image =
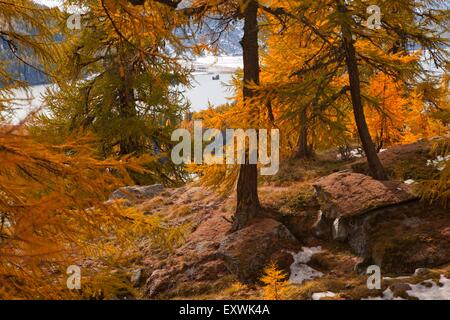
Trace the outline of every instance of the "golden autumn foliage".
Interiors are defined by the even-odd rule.
[[[420,87],[410,90],[401,83],[395,81],[390,77],[382,73],[375,76],[371,81],[368,89],[368,93],[373,99],[369,104],[366,114],[370,132],[379,149],[394,145],[412,143],[416,141],[442,135],[447,131],[445,123],[433,117],[433,111],[434,107],[427,102],[423,94]],[[439,91],[436,91],[435,99],[441,99]],[[442,100],[439,105],[445,108],[445,104]]]
[[[446,207],[450,207],[450,138],[447,136],[434,143],[432,153],[436,159],[429,161],[427,165],[435,167],[440,173],[435,175],[429,179],[422,181],[419,191],[423,199],[432,203],[438,203]]]
[[[272,263],[264,269],[263,275],[260,280],[264,285],[263,290],[263,295],[265,300],[282,300],[286,298],[285,296],[291,285],[286,279],[287,277],[285,273],[277,268],[276,264]]]
[[[92,152],[91,142],[88,138],[69,141],[63,145],[47,145],[34,142],[32,137],[16,134],[13,128],[0,134],[0,226],[0,298],[72,298],[81,296],[89,298],[100,292],[104,298],[112,298],[118,292],[113,290],[115,285],[123,289],[127,281],[117,284],[110,272],[117,266],[133,258],[138,252],[136,240],[144,234],[156,245],[168,249],[182,242],[183,229],[166,229],[160,219],[146,216],[132,208],[126,209],[117,204],[104,204],[104,200],[113,189],[130,181],[126,169],[141,170],[138,162],[125,159],[120,161],[110,160],[97,160]],[[69,291],[66,286],[66,269],[71,265],[79,265],[83,271],[83,292]],[[106,278],[109,273],[109,281],[105,282],[98,277]],[[87,267],[90,263],[95,263],[91,267]]]
[[[428,163],[439,172],[418,184],[423,200],[448,206],[450,197],[449,76],[425,71],[424,62],[432,64],[443,73],[448,73],[448,39],[442,36],[448,29],[448,11],[431,10],[426,14],[421,14],[433,0],[419,2],[411,0],[374,1],[383,7],[383,27],[375,30],[365,27],[367,1],[321,0],[224,1],[193,0],[185,8],[178,8],[179,1],[143,1],[141,5],[133,5],[130,0],[65,0],[62,7],[80,6],[85,8],[81,30],[67,30],[68,11],[44,8],[29,0],[2,0],[0,4],[0,49],[4,48],[19,62],[45,72],[56,86],[45,93],[45,103],[18,124],[10,124],[16,107],[15,89],[28,89],[28,85],[9,72],[7,59],[0,55],[0,299],[109,299],[139,296],[130,282],[130,268],[141,260],[144,245],[163,253],[170,252],[182,244],[189,229],[189,224],[173,226],[161,217],[147,215],[118,201],[106,201],[111,192],[122,186],[160,182],[173,186],[188,180],[185,170],[200,178],[200,183],[224,194],[234,192],[244,165],[226,164],[177,166],[170,161],[171,134],[179,126],[192,129],[193,121],[181,121],[189,106],[178,86],[189,86],[192,70],[184,64],[205,51],[214,52],[222,34],[232,23],[244,20],[249,3],[255,5],[254,25],[259,31],[249,46],[262,56],[252,64],[257,81],[243,82],[250,66],[236,72],[230,84],[230,103],[196,112],[192,118],[203,120],[203,129],[278,129],[280,133],[280,158],[282,162],[292,157],[313,159],[328,152],[335,158],[338,148],[364,147],[360,122],[366,125],[368,145],[375,158],[381,149],[436,137],[433,151],[434,160]],[[292,287],[276,264],[269,264],[261,278],[264,300],[286,300]],[[69,290],[66,284],[69,266],[81,267],[82,290]],[[196,28],[207,28],[208,19],[217,20],[222,30],[210,30],[211,34],[196,38]],[[188,217],[193,209],[180,207],[169,216]],[[254,217],[266,212],[257,204]],[[244,290],[241,284],[231,287],[232,291]],[[248,179],[257,186],[257,173]],[[35,116],[44,106],[49,112]],[[429,25],[436,25],[443,30],[430,30]],[[20,31],[19,24],[33,33]],[[359,98],[359,120],[355,115]],[[28,61],[24,52],[35,58]]]

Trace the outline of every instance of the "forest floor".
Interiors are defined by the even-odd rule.
[[[317,155],[313,160],[288,160],[276,176],[264,179],[260,182],[259,193],[262,206],[269,215],[246,233],[240,233],[241,238],[231,246],[232,263],[238,264],[255,250],[251,263],[268,263],[273,260],[289,281],[277,283],[281,289],[278,299],[450,299],[450,242],[444,239],[450,239],[450,214],[443,208],[421,203],[419,212],[409,214],[410,207],[402,208],[406,213],[395,209],[393,214],[376,223],[370,245],[374,258],[381,266],[381,287],[377,289],[368,289],[368,273],[360,267],[363,260],[347,241],[338,241],[329,237],[317,237],[313,228],[317,222],[320,206],[317,202],[313,186],[318,179],[343,170],[363,173],[366,169],[364,159],[337,160],[337,150]],[[128,267],[139,299],[267,299],[267,287],[259,281],[242,281],[241,270],[236,273],[224,257],[224,243],[230,242],[230,224],[235,208],[235,195],[218,195],[213,191],[192,183],[180,188],[167,189],[151,199],[136,203],[136,208],[144,214],[160,216],[170,226],[188,226],[184,244],[170,251],[156,250],[149,245],[149,239],[139,239],[141,257]],[[392,179],[410,184],[432,174],[435,168],[430,167],[428,160],[433,160],[428,142],[390,148],[381,153],[380,157]],[[290,229],[298,246],[286,245],[285,254],[272,255],[270,259],[257,254],[260,244],[255,244],[251,238],[255,235],[256,241],[275,241],[263,232],[268,225]],[[290,241],[283,238],[281,246]],[[257,279],[263,276],[262,270]]]

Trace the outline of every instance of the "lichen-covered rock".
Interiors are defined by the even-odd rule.
[[[333,221],[332,230],[332,235],[333,239],[340,241],[343,241],[347,239],[348,235],[348,228],[346,224],[346,223],[343,222],[343,219],[339,218],[338,218]]]
[[[263,219],[243,229],[229,235],[222,241],[217,254],[223,259],[227,267],[241,282],[248,283],[256,282],[261,277],[262,271],[271,261],[278,262],[275,260],[285,260],[280,258],[280,252],[285,252],[286,260],[289,255],[288,250],[295,250],[300,246],[296,239],[284,225],[272,219]]]
[[[378,155],[388,176],[392,179],[403,181],[411,179],[416,181],[429,178],[437,170],[432,166],[427,166],[427,161],[434,159],[431,151],[433,143],[430,141],[421,141],[415,143],[390,147],[386,150]],[[366,158],[363,158],[351,164],[351,169],[355,172],[366,174],[370,173],[369,172]]]
[[[318,180],[314,185],[317,197],[323,214],[329,219],[346,218],[359,215],[377,208],[401,203],[415,198],[411,191],[410,186],[394,181],[378,181],[368,176],[361,174],[343,171],[329,175]]]
[[[367,252],[371,257],[373,262],[381,266],[384,271],[399,274],[411,274],[418,268],[430,268],[450,263],[450,217],[446,209],[417,202],[409,204],[401,214],[393,211],[389,215],[383,214],[373,219],[371,223],[370,231],[367,236]],[[412,225],[403,223],[402,222],[410,220],[413,216],[420,218],[421,223]]]
[[[164,191],[164,186],[160,184],[153,184],[155,185],[141,186],[129,186],[120,188],[114,191],[109,198],[109,200],[125,199],[134,204],[135,203],[144,201],[152,198]]]
[[[378,181],[368,176],[361,174],[343,171],[329,175],[318,180],[314,185],[319,204],[320,204],[321,214],[314,228],[315,235],[322,237],[331,237],[336,240],[341,241],[345,241],[350,237],[349,233],[352,228],[353,220],[367,213],[377,209],[401,204],[415,199],[416,198],[411,191],[411,187],[400,182],[390,181]]]
[[[419,267],[434,267],[450,262],[450,218],[446,209],[420,202],[411,191],[410,186],[395,181],[381,182],[364,175],[345,171],[332,174],[317,181],[315,186],[322,213],[315,226],[315,234],[320,236],[348,242],[353,251],[361,257],[363,261],[361,267],[372,264],[378,265],[382,268],[383,272],[395,274],[409,274]]]

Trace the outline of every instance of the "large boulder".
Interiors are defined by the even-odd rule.
[[[133,204],[147,200],[148,200],[163,192],[165,187],[161,184],[153,184],[155,185],[141,186],[128,186],[120,188],[114,191],[109,198],[110,202],[112,200],[124,199]]]
[[[218,252],[218,256],[224,260],[226,266],[241,282],[248,283],[254,283],[261,277],[263,269],[271,262],[277,263],[280,267],[284,268],[293,262],[292,255],[288,252],[299,249],[299,244],[297,240],[283,224],[271,219],[263,219],[243,229],[229,235],[221,242]]]
[[[348,242],[353,251],[363,258],[362,265],[358,266],[359,271],[365,271],[365,266],[372,264],[379,265],[384,272],[396,274],[413,272],[418,267],[433,267],[450,262],[450,219],[446,209],[420,202],[412,192],[411,187],[400,182],[392,181],[377,181],[365,175],[345,171],[332,174],[317,181],[314,185],[321,209],[320,217],[315,226],[315,235],[331,238],[335,240]]]
[[[411,192],[410,186],[396,181],[378,181],[368,176],[362,174],[346,171],[342,171],[329,175],[318,180],[314,185],[317,197],[320,204],[322,213],[329,219],[345,218],[360,215],[374,209],[397,204],[417,198]]]
[[[393,146],[379,153],[378,156],[388,176],[392,179],[403,181],[411,179],[416,181],[429,178],[436,170],[436,168],[432,166],[427,166],[427,161],[435,159],[432,153],[432,141],[420,141],[415,143],[403,145]],[[361,158],[350,165],[350,168],[355,172],[365,174],[369,174],[368,164],[366,158]]]
[[[394,207],[377,210],[366,217],[360,217],[352,227],[354,231],[354,236],[350,238],[350,245],[368,260],[367,263],[379,265],[384,273],[401,274],[411,274],[418,268],[432,268],[450,263],[450,217],[447,209],[417,201],[407,203],[396,208]]]
[[[319,218],[314,227],[314,231],[317,236],[330,237],[337,240],[344,241],[348,239],[351,224],[354,219],[374,210],[391,206],[394,206],[416,200],[416,196],[412,192],[410,186],[400,182],[392,181],[378,181],[368,176],[362,174],[345,171],[341,171],[322,178],[315,182],[314,187],[321,211]]]

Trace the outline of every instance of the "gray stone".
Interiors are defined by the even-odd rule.
[[[329,236],[331,232],[331,220],[327,219],[322,212],[323,211],[319,211],[319,214],[317,222],[315,223],[313,227],[313,231],[314,235],[320,238],[323,238]]]
[[[244,283],[255,283],[260,277],[263,269],[272,261],[276,263],[283,264],[285,259],[293,259],[287,251],[292,250],[296,250],[300,247],[297,240],[283,224],[271,219],[263,219],[247,227],[229,235],[221,242],[218,252],[218,256],[223,259],[228,270],[237,276],[238,280]]]
[[[136,203],[142,201],[148,200],[163,192],[165,187],[161,184],[153,184],[155,185],[141,186],[129,186],[120,188],[114,191],[108,200],[125,199],[132,203]]]
[[[343,218],[338,218],[334,220],[332,227],[332,236],[334,240],[340,241],[344,241],[347,239],[348,235],[348,228]]]
[[[429,272],[430,271],[426,268],[417,268],[414,273],[414,276],[423,276],[428,274]]]
[[[130,281],[133,286],[136,287],[140,286],[142,283],[142,271],[141,269],[137,269],[132,272],[132,273]]]

